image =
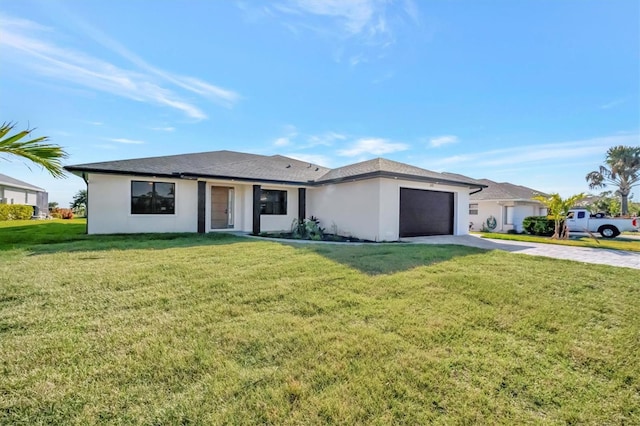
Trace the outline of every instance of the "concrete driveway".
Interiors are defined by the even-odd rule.
[[[401,238],[402,242],[426,244],[450,244],[470,246],[491,250],[502,250],[514,253],[570,260],[587,263],[608,265],[613,266],[640,269],[640,252],[636,252],[580,247],[565,246],[561,245],[499,240],[490,239],[471,234],[463,236],[437,236],[423,237]]]

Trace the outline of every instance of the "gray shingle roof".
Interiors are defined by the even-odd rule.
[[[470,195],[472,201],[495,200],[529,200],[536,195],[548,196],[549,195],[531,188],[530,188],[505,182],[500,183],[492,181],[488,179],[478,179],[479,182],[488,186],[481,192]]]
[[[369,160],[331,170],[317,181],[319,183],[325,183],[331,181],[338,181],[364,177],[372,175],[390,175],[399,177],[416,178],[437,182],[461,184],[466,184],[477,187],[481,187],[484,185],[473,179],[462,175],[447,173],[441,173],[382,158],[378,158]]]
[[[139,175],[160,176],[211,177],[228,178],[269,182],[319,184],[379,176],[390,176],[477,187],[484,187],[482,183],[462,175],[435,172],[395,161],[379,158],[338,168],[332,169],[278,155],[266,156],[229,151],[208,152],[83,164],[64,167],[66,170],[77,173],[84,172],[96,172]]]
[[[0,173],[0,185],[10,186],[23,189],[27,189],[39,192],[45,192],[45,190],[36,186],[32,185],[28,183],[11,177]]]
[[[330,169],[279,155],[266,156],[229,151],[215,151],[209,152],[175,155],[84,164],[64,167],[69,171],[76,172],[86,171],[111,173],[162,176],[182,175],[196,177],[213,177],[280,182],[302,183],[317,179]]]

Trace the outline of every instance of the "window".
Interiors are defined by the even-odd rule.
[[[469,204],[469,215],[478,215],[478,204],[476,203],[473,203]]]
[[[508,225],[512,225],[513,223],[514,207],[512,206],[506,206],[505,209],[504,224]]]
[[[260,205],[260,214],[265,215],[287,215],[287,191],[277,190],[261,190]]]
[[[579,213],[578,211],[578,219],[582,219],[585,218],[586,213],[584,211],[580,211]]]
[[[132,181],[131,186],[131,214],[175,214],[175,183],[143,181]]]

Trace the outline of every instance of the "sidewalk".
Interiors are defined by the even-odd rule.
[[[502,250],[514,253],[570,260],[587,263],[608,265],[613,266],[640,269],[640,252],[636,252],[568,246],[552,244],[535,243],[488,239],[473,234],[461,236],[439,236],[423,237],[401,238],[403,242],[426,244],[452,244],[469,246],[492,250]]]

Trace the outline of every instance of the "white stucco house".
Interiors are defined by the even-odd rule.
[[[436,172],[381,158],[332,169],[278,155],[266,156],[229,151],[214,151],[201,153],[134,159],[68,166],[64,168],[83,178],[88,186],[88,234],[116,233],[245,231],[256,234],[267,231],[290,231],[293,220],[316,216],[327,230],[337,228],[340,234],[375,241],[393,241],[403,237],[425,235],[460,235],[468,233],[470,193],[482,190],[486,185],[463,175]]]
[[[526,187],[505,182],[500,183],[485,179],[477,179],[479,183],[486,185],[485,189],[470,196],[469,212],[470,230],[479,231],[488,224],[495,223],[495,232],[505,232],[512,230],[519,232],[523,231],[522,223],[524,218],[528,216],[542,216],[547,214],[547,210],[542,203],[531,199],[537,195],[548,196],[548,194]]]
[[[33,216],[47,216],[49,212],[48,207],[48,193],[43,189],[25,182],[0,173],[0,203],[5,204],[11,204],[28,205],[34,208]]]

